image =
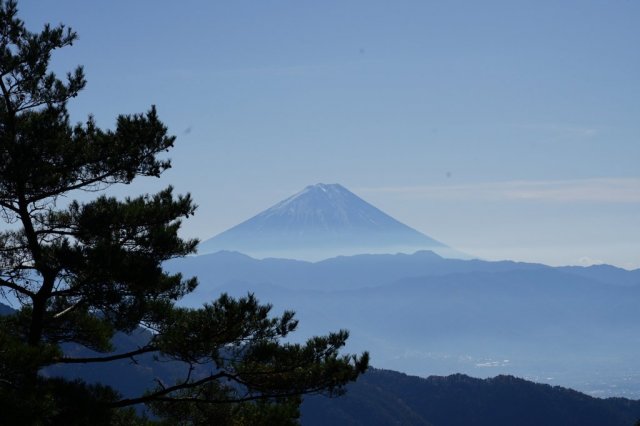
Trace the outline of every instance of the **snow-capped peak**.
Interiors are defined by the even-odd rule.
[[[200,247],[201,253],[223,249],[240,251],[246,254],[264,254],[276,256],[284,252],[303,258],[303,252],[321,249],[328,254],[333,255],[353,253],[372,253],[405,251],[446,249],[445,245],[419,232],[400,222],[368,203],[339,184],[318,183],[306,187],[299,192],[240,224],[204,242]]]

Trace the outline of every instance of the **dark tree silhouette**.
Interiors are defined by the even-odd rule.
[[[236,300],[225,295],[199,309],[176,308],[175,302],[198,285],[195,279],[162,271],[163,261],[195,252],[197,240],[182,240],[177,234],[182,220],[193,214],[195,207],[189,195],[175,196],[170,187],[154,195],[120,199],[98,194],[89,202],[70,201],[80,191],[97,193],[117,184],[127,184],[140,176],[159,177],[171,164],[158,156],[175,144],[153,106],[146,114],[119,116],[115,130],[101,130],[91,117],[83,124],[71,125],[66,104],[86,86],[82,66],[60,79],[48,69],[52,52],[73,44],[77,35],[67,27],[46,25],[40,33],[30,32],[18,17],[15,1],[0,1],[0,215],[5,224],[0,233],[0,291],[18,310],[0,320],[0,424],[107,424],[123,418],[133,421],[134,412],[121,409],[145,402],[159,415],[176,419],[229,418],[234,415],[258,424],[258,418],[294,418],[302,394],[313,392],[339,393],[346,382],[353,380],[367,368],[368,356],[339,355],[348,335],[345,331],[314,338],[303,345],[281,342],[297,325],[292,312],[273,318],[269,305],[260,304],[252,295]],[[158,361],[176,360],[187,365],[185,376],[173,383],[160,382],[141,396],[125,398],[106,386],[42,376],[44,367],[62,364],[103,364],[125,359],[133,359],[144,354],[155,354]],[[111,342],[115,332],[129,333],[140,327],[153,331],[149,340],[130,352],[114,353]],[[71,357],[61,349],[66,342],[93,350],[97,356]]]

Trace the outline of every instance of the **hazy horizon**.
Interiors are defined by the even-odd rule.
[[[485,259],[509,259],[558,265],[606,263],[630,269],[640,267],[640,171],[640,121],[640,53],[635,43],[640,37],[640,3],[627,1],[507,2],[348,2],[215,3],[196,1],[185,4],[158,4],[152,1],[93,3],[65,0],[53,3],[20,2],[20,16],[33,31],[46,22],[62,22],[78,32],[79,42],[53,56],[54,67],[62,74],[84,64],[88,87],[69,104],[72,121],[84,120],[91,112],[101,126],[112,127],[117,114],[143,112],[154,103],[171,133],[179,137],[170,155],[174,167],[159,181],[146,180],[115,191],[122,195],[155,190],[171,183],[179,193],[191,192],[200,209],[184,225],[184,236],[207,239],[256,214],[312,183],[339,183],[403,223],[457,249]]]

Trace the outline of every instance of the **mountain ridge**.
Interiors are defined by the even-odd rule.
[[[413,253],[344,255],[316,261],[275,258],[259,259],[240,252],[223,250],[218,252],[183,258],[170,261],[165,265],[173,272],[189,272],[203,277],[202,285],[211,288],[223,284],[227,279],[253,281],[274,281],[288,288],[312,288],[338,290],[343,289],[366,288],[389,284],[399,279],[467,273],[546,270],[553,270],[560,274],[571,276],[578,276],[604,284],[618,286],[632,286],[640,285],[640,269],[630,271],[612,266],[606,268],[590,266],[570,266],[554,267],[537,263],[509,261],[488,261],[476,259],[455,259],[445,258],[429,250],[421,250]]]
[[[185,258],[165,265],[169,271],[199,276],[200,286],[180,302],[186,306],[196,306],[213,299],[223,291],[235,297],[251,293],[273,305],[275,312],[294,310],[300,320],[300,339],[319,334],[329,329],[345,328],[351,331],[350,351],[370,350],[376,366],[419,375],[459,372],[485,377],[489,374],[508,373],[566,385],[592,394],[640,396],[640,374],[635,361],[640,345],[640,326],[632,320],[637,309],[635,302],[640,298],[640,270],[631,271],[612,267],[557,267],[523,262],[446,259],[427,251],[411,254],[342,256],[317,262],[277,259],[255,259],[242,254],[228,252]]]
[[[640,402],[622,398],[595,398],[568,388],[532,382],[510,375],[500,375],[485,379],[479,379],[462,374],[443,376],[418,377],[392,371],[372,368],[355,383],[348,385],[346,395],[334,400],[318,397],[305,398],[302,408],[302,424],[308,426],[324,425],[377,426],[392,424],[401,424],[411,426],[504,426],[516,424],[526,426],[546,425],[551,426],[631,425],[640,418]]]

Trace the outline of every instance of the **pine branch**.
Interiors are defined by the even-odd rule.
[[[131,398],[125,399],[109,404],[112,408],[119,408],[156,401],[160,398],[173,392],[186,389],[191,389],[219,379],[224,378],[228,378],[232,380],[236,380],[235,376],[226,372],[220,372],[208,376],[202,379],[193,382],[187,381],[174,386],[166,387],[155,392],[136,398]]]
[[[148,345],[133,351],[109,356],[99,357],[73,358],[65,357],[57,358],[53,360],[52,364],[81,364],[92,363],[109,362],[117,360],[131,358],[135,356],[147,353],[159,351],[157,347],[152,345]]]
[[[188,389],[192,389],[220,379],[225,378],[232,380],[238,383],[244,383],[235,375],[224,372],[220,372],[208,376],[198,381],[190,382],[186,381],[180,384],[168,387],[164,387],[158,391],[136,398],[123,399],[109,405],[114,408],[120,408],[140,404],[155,402],[185,402],[215,404],[226,404],[247,402],[272,398],[277,398],[292,397],[317,393],[321,392],[327,388],[321,384],[312,388],[302,389],[296,389],[279,392],[269,392],[257,394],[250,394],[247,396],[241,396],[237,398],[225,399],[206,399],[194,397],[176,397],[166,396],[173,392]]]

